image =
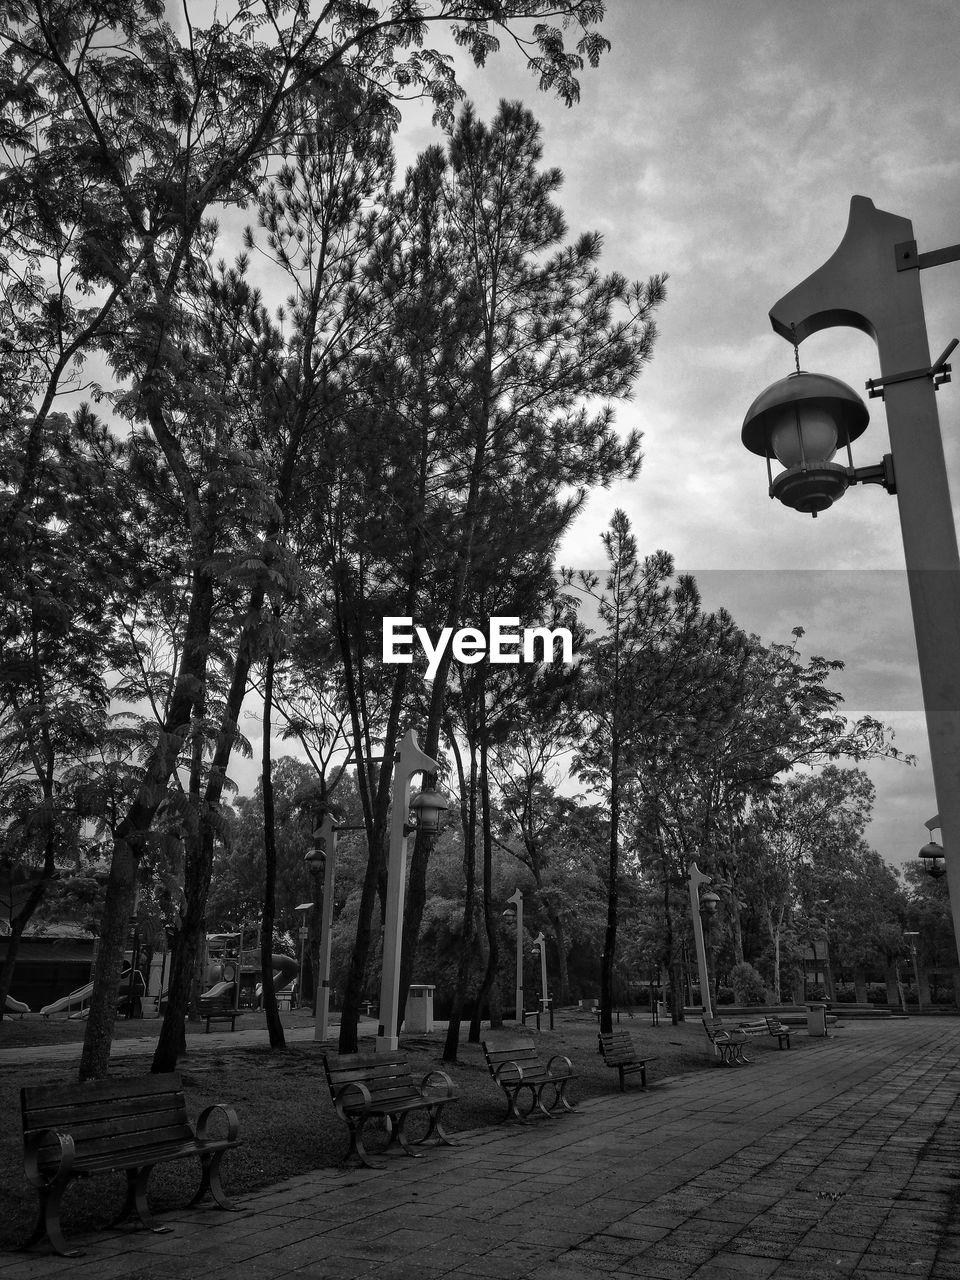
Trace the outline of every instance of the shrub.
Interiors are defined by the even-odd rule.
[[[730,979],[736,1003],[744,1005],[761,1005],[766,1003],[766,987],[762,977],[752,965],[744,961],[735,965],[730,973]]]

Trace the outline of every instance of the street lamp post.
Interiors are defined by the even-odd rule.
[[[909,940],[909,944],[913,966],[917,992],[918,1013],[922,1013],[922,1004],[920,990],[920,982],[916,941],[919,936],[919,931],[905,931],[903,937]]]
[[[320,924],[319,956],[314,1037],[315,1042],[326,1040],[329,1032],[330,976],[338,827],[329,810],[324,816],[316,833],[319,846],[324,851],[323,868],[323,885]]]
[[[515,985],[516,1019],[519,1026],[523,1024],[524,1005],[523,984],[523,895],[519,888],[508,900],[515,907],[516,925],[516,962]]]
[[[956,341],[931,365],[919,276],[920,269],[960,259],[960,246],[918,254],[911,220],[877,209],[866,197],[853,196],[846,234],[830,259],[776,303],[769,313],[774,330],[797,345],[816,331],[835,326],[852,326],[870,335],[877,345],[882,375],[866,383],[871,395],[884,398],[892,453],[876,466],[854,469],[849,444],[864,431],[868,415],[861,399],[839,380],[798,372],[762,393],[748,411],[741,434],[746,447],[770,460],[775,453],[787,469],[769,482],[771,494],[796,509],[815,515],[841,496],[849,484],[876,482],[897,496],[936,795],[942,822],[946,868],[955,937],[960,953],[960,561],[934,392],[951,373],[946,361]],[[836,445],[847,445],[849,466],[831,462]]]
[[[398,1025],[403,906],[404,902],[407,854],[407,837],[417,828],[408,823],[411,806],[410,792],[412,776],[417,773],[436,774],[439,764],[420,750],[414,733],[410,729],[403,739],[395,758],[384,928],[383,957],[378,1032],[375,1042],[375,1052],[395,1052],[399,1046]],[[413,806],[418,812],[419,824],[424,830],[437,829],[440,811],[446,807],[446,800],[437,792],[423,792]]]
[[[540,1000],[541,1012],[546,1012],[548,1007],[547,975],[545,941],[544,935],[541,931],[533,941],[533,952],[539,959],[541,975],[541,996]]]
[[[695,860],[689,864],[687,878],[690,897],[691,913],[697,958],[699,988],[703,1013],[708,1019],[713,1017],[712,1003],[709,988],[709,981],[699,889],[701,884],[711,884],[711,877],[701,872]]]

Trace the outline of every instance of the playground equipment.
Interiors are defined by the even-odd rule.
[[[282,955],[275,954],[270,957],[275,990],[278,997],[291,995],[293,989],[299,977],[299,963],[296,959]],[[256,984],[255,992],[257,1003],[262,1002],[263,985],[261,981]]]
[[[16,1013],[22,1015],[30,1012],[29,1006],[24,1003],[19,1001],[8,995],[5,999],[5,1008],[7,1013]]]
[[[70,1016],[81,1016],[83,1009],[93,990],[93,982],[91,981],[76,989],[65,996],[42,1007],[40,1012],[43,1017],[47,1017],[52,1014],[65,1012]],[[77,1006],[75,1011],[73,1005]]]
[[[232,991],[237,1005],[259,1005],[262,999],[262,975],[259,947],[255,945],[245,950],[242,946],[242,935],[238,932],[207,935],[207,961],[205,969],[207,988],[202,993],[203,1000],[227,995]],[[271,954],[270,961],[277,996],[289,997],[299,977],[299,963],[295,958],[280,954]]]
[[[43,1017],[48,1017],[52,1014],[66,1012],[70,1018],[84,1018],[88,1011],[85,1007],[92,993],[94,983],[90,981],[67,995],[42,1007],[40,1012]],[[120,982],[121,986],[120,1003],[131,998],[130,992],[138,978],[142,989],[143,981],[138,971],[133,971],[129,966],[122,971]],[[127,991],[121,990],[126,983]]]

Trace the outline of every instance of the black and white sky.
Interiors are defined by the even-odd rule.
[[[757,393],[794,369],[792,347],[771,330],[767,312],[778,299],[830,256],[844,234],[851,195],[868,195],[878,207],[911,218],[920,251],[960,242],[960,23],[951,0],[611,0],[603,29],[613,45],[597,70],[583,72],[580,104],[569,109],[540,92],[514,52],[505,48],[481,73],[462,65],[461,79],[482,117],[490,118],[500,98],[522,98],[543,124],[546,161],[566,174],[560,198],[572,234],[595,229],[604,236],[603,266],[635,279],[665,270],[670,278],[655,355],[618,420],[643,431],[645,463],[637,481],[595,493],[562,547],[561,562],[580,568],[602,564],[599,536],[617,505],[628,512],[643,554],[662,547],[697,577],[708,606],[725,605],[742,626],[769,641],[788,640],[795,625],[805,628],[804,650],[845,662],[838,680],[850,716],[872,713],[895,729],[897,746],[918,756],[916,768],[886,761],[868,766],[878,792],[869,841],[891,863],[913,856],[928,837],[923,824],[936,811],[895,501],[876,486],[859,486],[816,521],[768,499],[764,464],[739,443],[743,415]],[[799,349],[803,368],[836,375],[858,390],[880,371],[873,342],[859,331],[835,328],[812,336]],[[933,357],[960,331],[959,263],[923,272],[923,287]],[[938,396],[953,494],[960,493],[960,376]],[[427,111],[409,110],[397,144],[401,167],[437,138]],[[889,449],[883,403],[870,399],[871,424],[853,455],[857,465],[875,462]]]

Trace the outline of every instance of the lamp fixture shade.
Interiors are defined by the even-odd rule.
[[[326,859],[326,841],[320,837],[308,850],[304,857],[304,863],[310,873],[318,874],[324,870]]]
[[[771,450],[784,467],[791,468],[808,462],[815,463],[830,462],[837,450],[837,427],[832,414],[817,406],[795,404],[784,407],[779,419],[772,420],[769,437]]]
[[[930,876],[935,879],[941,878],[946,872],[944,861],[944,851],[941,845],[932,840],[920,849],[918,856],[925,864],[925,869]]]
[[[869,411],[860,396],[844,382],[832,376],[801,371],[791,374],[768,387],[754,401],[746,413],[741,432],[742,442],[747,449],[763,457],[769,457],[772,450],[778,456],[772,437],[776,429],[784,447],[796,450],[801,446],[796,440],[796,425],[798,415],[806,463],[828,462],[833,454],[816,453],[816,449],[826,444],[834,450],[863,435],[869,421]],[[789,463],[780,458],[785,466],[792,466],[804,460],[799,455]],[[811,431],[810,446],[806,443],[807,423]],[[793,419],[793,439],[789,440],[791,415]],[[828,422],[832,424],[835,434],[831,442]]]
[[[865,430],[870,417],[863,401],[847,384],[830,376],[799,371],[769,386],[751,405],[743,423],[741,439],[747,449],[766,458],[771,497],[777,497],[783,504],[814,517],[841,497],[855,477],[849,444]],[[832,461],[838,446],[847,447],[849,467]],[[786,470],[773,477],[770,461],[774,455]]]
[[[444,793],[432,790],[423,790],[410,801],[410,809],[415,816],[417,829],[427,832],[435,832],[440,829],[441,821],[441,816],[448,809],[448,800]]]

